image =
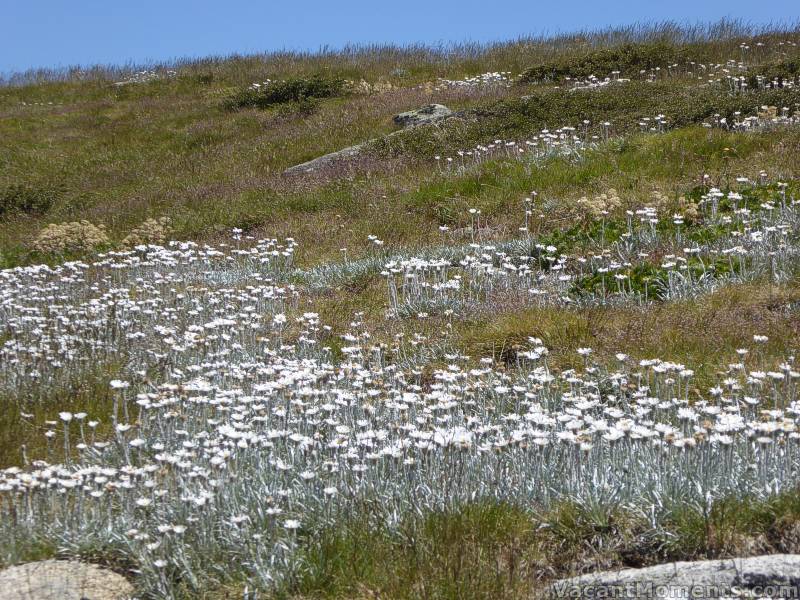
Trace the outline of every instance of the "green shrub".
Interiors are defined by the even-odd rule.
[[[343,96],[345,89],[345,83],[344,79],[317,74],[310,77],[299,77],[271,82],[260,87],[251,86],[238,91],[231,97],[226,100],[226,106],[230,109],[255,107],[253,108],[265,108],[275,105],[290,103],[306,103],[310,100]]]
[[[51,188],[36,188],[20,184],[11,184],[0,190],[0,217],[19,212],[30,214],[42,214],[48,211],[59,194],[59,190]]]

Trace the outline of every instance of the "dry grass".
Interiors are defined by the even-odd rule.
[[[788,285],[752,284],[729,285],[696,300],[654,304],[643,307],[538,308],[504,311],[501,304],[489,322],[479,318],[460,326],[461,342],[477,356],[489,356],[514,364],[515,348],[524,345],[529,336],[541,338],[552,351],[553,365],[563,368],[577,367],[583,362],[574,350],[579,347],[591,347],[596,357],[606,357],[610,366],[616,353],[625,352],[635,359],[658,358],[692,365],[697,374],[697,385],[716,379],[729,363],[738,362],[735,350],[752,345],[753,335],[767,335],[770,341],[762,349],[764,360],[783,357],[787,351],[800,350],[800,288],[795,283]]]
[[[406,193],[419,190],[438,202],[434,165],[405,155],[389,162],[369,157],[308,178],[283,179],[281,172],[287,167],[343,147],[375,138],[393,130],[392,115],[430,102],[441,102],[456,110],[477,108],[495,115],[470,134],[485,142],[500,130],[521,135],[544,126],[557,127],[565,123],[513,113],[518,104],[497,105],[497,101],[516,98],[531,92],[527,87],[435,90],[418,85],[441,76],[454,79],[491,70],[517,71],[557,57],[583,56],[590,48],[612,47],[630,41],[676,44],[704,60],[720,62],[740,56],[739,43],[762,41],[767,45],[747,59],[754,65],[794,51],[786,43],[800,40],[795,27],[758,31],[735,22],[723,22],[705,27],[680,28],[670,23],[560,36],[555,39],[527,39],[489,46],[467,45],[445,48],[366,47],[311,55],[278,54],[266,56],[216,58],[179,64],[177,76],[117,87],[111,82],[124,77],[125,69],[114,69],[30,74],[13,78],[13,84],[0,88],[0,192],[23,184],[32,194],[55,189],[51,208],[43,214],[5,215],[0,222],[0,251],[9,265],[46,259],[31,253],[31,243],[44,224],[85,219],[105,226],[116,243],[147,218],[172,217],[178,234],[196,239],[213,237],[230,228],[281,230],[283,221],[295,229],[312,229],[320,210],[357,221],[378,220],[363,208],[376,203],[382,214],[404,204]],[[318,72],[371,81],[385,80],[395,86],[388,92],[328,99],[315,103],[311,110],[284,105],[268,110],[225,111],[222,102],[236,88],[266,78],[309,75]],[[613,164],[593,173],[596,161],[560,183],[553,177],[570,169],[550,169],[529,176],[523,187],[553,194],[575,193],[603,186],[605,179],[626,179],[629,186],[645,187],[654,176],[647,164]],[[658,176],[682,187],[704,170],[715,176],[724,169],[708,150],[698,145],[695,155],[685,154],[675,170]],[[507,214],[519,199],[517,186],[488,180],[483,194],[498,214]],[[796,136],[785,139],[786,149],[762,148],[770,156],[762,168],[793,161]],[[405,244],[414,243],[419,220],[396,236]],[[555,90],[553,115],[566,115]],[[441,215],[428,208],[424,221],[441,221]],[[645,100],[637,93],[627,95],[634,108]],[[666,109],[656,96],[649,110]],[[677,90],[690,83],[676,78]],[[741,155],[741,167],[751,164]],[[464,147],[477,140],[462,139]],[[449,192],[445,198],[464,197]],[[458,146],[457,136],[447,143]]]

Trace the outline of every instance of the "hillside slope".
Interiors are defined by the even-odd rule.
[[[800,341],[800,30],[755,30],[732,22],[693,28],[664,24],[483,46],[354,48],[323,54],[228,57],[135,69],[107,68],[16,74],[0,88],[0,567],[48,557],[77,558],[108,566],[129,577],[142,597],[205,598],[527,598],[555,579],[605,569],[691,559],[798,552],[800,451],[797,353]],[[393,116],[434,103],[446,105],[453,115],[401,131]],[[287,168],[355,144],[361,150],[313,171],[286,173]]]

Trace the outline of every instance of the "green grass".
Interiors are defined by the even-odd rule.
[[[455,599],[464,598],[525,598],[542,591],[555,579],[603,569],[647,566],[670,560],[688,560],[742,556],[773,552],[795,552],[798,546],[795,536],[800,520],[800,500],[792,490],[766,501],[754,502],[733,498],[722,500],[709,507],[683,507],[667,510],[663,522],[654,528],[646,515],[629,512],[620,506],[612,510],[566,502],[546,512],[500,503],[473,504],[408,520],[391,529],[365,520],[340,524],[309,543],[310,548],[304,557],[309,567],[284,590],[285,597],[318,598],[378,597]]]
[[[303,566],[274,596],[278,598],[330,599],[359,598],[430,598],[434,599],[527,598],[542,592],[557,579],[605,569],[648,566],[668,561],[749,556],[768,553],[794,553],[798,551],[797,531],[800,526],[800,498],[795,490],[788,490],[762,502],[730,497],[706,507],[668,507],[655,528],[648,515],[632,512],[623,507],[605,508],[566,502],[545,511],[498,502],[475,503],[404,520],[392,527],[370,521],[369,517],[346,521],[304,540]],[[71,548],[86,560],[90,560],[123,572],[132,566],[116,559],[115,548]],[[59,548],[31,538],[20,551],[32,560],[59,556]],[[244,587],[229,581],[196,597],[210,600],[241,597]]]
[[[58,413],[65,410],[74,413],[87,412],[86,421],[93,420],[101,421],[95,432],[98,441],[106,439],[111,431],[111,408],[113,404],[109,381],[114,378],[119,365],[91,365],[84,368],[77,368],[55,387],[47,388],[51,391],[21,390],[22,394],[13,396],[6,392],[0,393],[0,405],[4,408],[0,413],[0,466],[23,464],[23,457],[29,461],[44,460],[59,462],[64,461],[63,430],[58,419]],[[44,434],[48,430],[56,431],[56,435],[49,443]],[[73,438],[70,450],[74,454],[78,453],[74,446],[81,441]],[[87,439],[92,437],[91,429],[85,427]],[[45,425],[46,420],[57,421],[56,425]]]

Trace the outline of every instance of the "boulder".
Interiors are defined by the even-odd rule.
[[[406,128],[442,119],[450,116],[454,113],[447,107],[440,104],[432,104],[410,111],[404,112],[394,116],[393,120],[396,125]]]
[[[122,576],[111,571],[92,564],[77,561],[63,560],[45,560],[11,567],[0,571],[0,600],[121,600],[131,598],[134,592],[132,585]]]
[[[364,143],[348,147],[341,150],[324,155],[303,163],[287,168],[283,173],[287,175],[302,173],[309,173],[331,165],[336,162],[357,157],[361,152],[365,145]]]
[[[630,569],[586,575],[556,582],[549,588],[550,598],[620,598],[633,599],[678,598],[704,599],[721,598],[800,598],[800,555],[788,555],[784,554],[732,559],[679,562],[638,569]]]

